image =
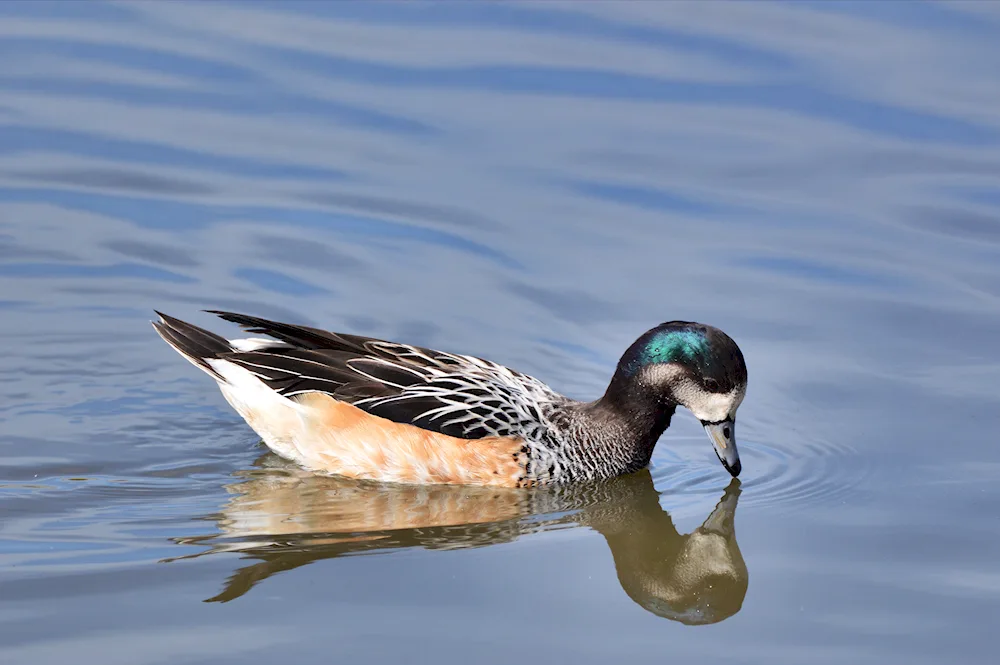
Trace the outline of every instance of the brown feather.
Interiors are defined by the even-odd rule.
[[[463,439],[378,417],[323,393],[305,393],[291,400],[275,394],[245,370],[229,363],[217,365],[229,382],[219,384],[224,396],[272,450],[313,470],[353,478],[405,483],[468,484],[515,487],[523,482],[525,458],[521,452],[524,442],[514,437],[488,437],[477,439]]]
[[[523,475],[523,465],[514,458],[524,444],[520,439],[508,437],[488,437],[477,439],[462,439],[381,418],[321,393],[309,393],[299,397],[298,401],[309,415],[303,419],[303,436],[296,442],[300,451],[319,462],[320,469],[349,477],[388,480],[410,483],[478,484],[500,486],[516,486]]]

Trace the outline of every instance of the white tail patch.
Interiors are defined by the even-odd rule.
[[[208,363],[225,380],[219,382],[222,395],[274,452],[284,457],[301,462],[302,456],[295,443],[296,436],[301,426],[300,412],[302,407],[294,401],[282,396],[267,386],[247,369],[221,359],[209,359]]]
[[[244,339],[233,339],[227,341],[233,350],[241,352],[251,352],[266,348],[282,348],[290,346],[278,340],[261,338],[246,338]]]

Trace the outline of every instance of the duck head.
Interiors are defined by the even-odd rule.
[[[737,344],[725,333],[714,327],[693,322],[671,321],[662,324],[644,333],[625,353],[619,363],[615,378],[620,385],[625,384],[636,401],[652,402],[671,413],[677,404],[688,408],[702,424],[722,465],[734,476],[739,476],[741,465],[735,437],[735,416],[746,392],[747,370],[743,356]]]

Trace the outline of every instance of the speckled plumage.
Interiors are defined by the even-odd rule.
[[[734,413],[746,384],[746,370],[736,344],[717,329],[693,323],[671,322],[648,331],[626,351],[603,398],[581,403],[560,395],[535,378],[479,358],[289,324],[234,313],[216,312],[220,317],[271,339],[229,340],[165,315],[153,326],[171,346],[218,381],[228,401],[275,452],[315,470],[361,478],[418,483],[467,483],[524,487],[610,477],[644,468],[679,403],[673,392],[687,396],[694,409],[720,402],[722,411]]]

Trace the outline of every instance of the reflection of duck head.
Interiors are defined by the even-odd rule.
[[[601,503],[586,510],[579,520],[603,534],[614,558],[619,581],[625,591],[635,602],[656,615],[689,624],[706,624],[721,621],[738,612],[742,605],[748,586],[748,572],[735,538],[734,519],[740,488],[740,482],[734,478],[713,511],[696,530],[689,534],[678,533],[669,514],[660,507],[657,493],[653,489],[647,472],[622,479],[629,481],[616,489],[614,502]]]
[[[258,582],[274,574],[319,560],[368,551],[402,548],[452,549],[506,542],[555,524],[573,523],[591,526],[605,537],[612,552],[621,586],[635,602],[657,615],[687,623],[712,623],[738,612],[747,588],[747,570],[735,540],[733,520],[740,484],[734,479],[716,508],[700,528],[685,536],[678,533],[669,515],[661,507],[648,470],[599,483],[531,491],[458,486],[399,486],[312,475],[265,455],[256,465],[269,468],[243,472],[247,479],[227,487],[233,495],[216,518],[220,533],[211,537],[179,538],[180,543],[209,545],[211,549],[191,556],[228,551],[241,553],[259,561],[236,571],[214,601],[228,601],[244,595]]]

